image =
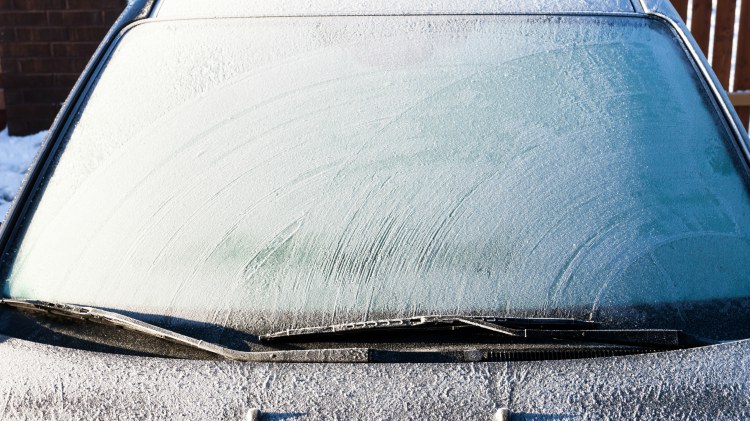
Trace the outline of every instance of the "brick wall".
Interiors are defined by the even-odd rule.
[[[101,40],[127,4],[125,0],[0,0],[0,59],[4,88],[8,129],[11,135],[24,135],[48,129],[63,102]]]
[[[0,60],[0,131],[6,126],[6,110],[4,93],[3,84],[3,76],[2,63]]]

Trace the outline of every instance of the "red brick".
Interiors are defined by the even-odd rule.
[[[8,0],[8,4],[12,2],[14,9],[23,10],[42,10],[42,11],[54,9],[65,9],[66,5],[66,0]]]
[[[21,73],[20,64],[17,59],[12,59],[8,58],[5,62],[4,67],[4,73],[7,74],[19,74]]]
[[[48,88],[46,89],[33,89],[23,90],[22,94],[23,96],[23,101],[27,104],[61,103],[66,99],[71,89],[57,88]]]
[[[15,33],[13,29],[14,28],[6,27],[0,27],[0,56],[2,52],[2,43],[6,43],[15,41],[16,39]]]
[[[127,4],[126,0],[0,0],[0,57],[3,61],[4,84],[9,100],[7,114],[9,131],[14,134],[27,134],[48,128],[67,95],[100,42]]]
[[[72,88],[80,76],[80,73],[72,73],[68,74],[56,74],[52,75],[52,86],[59,87],[67,87],[68,89]]]
[[[16,113],[9,109],[7,112],[8,116],[8,131],[11,136],[21,136],[41,132],[39,131],[48,130],[60,107],[61,106],[57,105],[54,112],[43,112],[36,111],[34,115],[46,117],[45,119],[39,119],[27,120],[23,118]]]
[[[43,115],[50,115],[54,116],[59,110],[61,104],[35,104],[31,105],[19,105],[8,109],[9,119],[19,115],[39,115],[40,117]]]
[[[117,9],[109,10],[105,10],[103,13],[103,18],[105,23],[110,26],[115,22],[122,12],[123,8],[119,8]]]
[[[68,35],[68,41],[77,42],[88,42],[92,41],[99,42],[103,39],[107,32],[109,28],[107,27],[73,27],[69,28]]]
[[[104,24],[103,15],[100,11],[51,11],[46,13],[50,26],[83,26],[102,25]]]
[[[36,133],[43,131],[49,130],[52,122],[56,116],[59,112],[62,104],[57,104],[54,111],[46,115],[46,118],[42,119],[33,119],[26,122],[27,129],[27,133],[31,134]],[[40,117],[43,115],[39,115]]]
[[[20,70],[22,73],[33,74],[44,74],[81,72],[85,67],[88,61],[87,59],[73,58],[51,58],[47,59],[29,59],[19,60]]]
[[[7,104],[13,104],[22,103],[23,101],[23,94],[21,91],[17,90],[4,90],[4,94],[6,106],[7,108]]]
[[[95,51],[99,43],[56,43],[51,45],[51,51],[53,56],[58,57],[90,57]]]
[[[126,2],[125,0],[67,0],[67,5],[69,9],[88,10],[117,9],[124,9]]]
[[[9,26],[32,25],[45,25],[47,22],[47,16],[45,12],[41,11],[34,12],[28,11],[3,11],[0,15],[0,26]]]
[[[10,73],[6,72],[4,76],[5,78],[5,85],[7,89],[15,89],[30,88],[48,86],[54,86],[53,81],[53,75],[49,74],[41,75],[27,75],[15,73]]]
[[[20,42],[35,42],[64,41],[69,39],[69,32],[67,28],[55,27],[46,27],[34,28],[24,27],[15,29],[15,41]]]
[[[47,57],[51,56],[51,49],[49,44],[45,43],[8,43],[3,46],[2,56],[6,58],[13,57]]]
[[[37,118],[43,118],[43,116],[52,116],[56,115],[60,108],[60,104],[41,104],[25,105],[12,106],[8,108],[8,115],[9,121],[19,117],[38,116]]]

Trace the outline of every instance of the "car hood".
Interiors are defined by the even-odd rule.
[[[750,415],[750,340],[689,350],[623,357],[534,362],[437,364],[292,364],[181,360],[105,354],[43,345],[0,335],[0,418],[43,419],[243,419],[249,408],[258,407],[263,411],[262,419],[490,419],[499,407],[509,407],[520,419],[643,418],[740,419]]]

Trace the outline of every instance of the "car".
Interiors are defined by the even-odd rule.
[[[3,296],[0,310],[0,412],[9,419],[739,419],[750,417],[750,140],[718,80],[671,4],[658,0],[473,1],[315,2],[244,2],[232,0],[131,0],[70,94],[9,211],[0,236]]]

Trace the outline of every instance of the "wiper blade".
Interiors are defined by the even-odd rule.
[[[23,310],[45,313],[119,327],[208,352],[230,360],[253,362],[367,362],[369,358],[369,349],[363,348],[322,349],[300,350],[264,351],[257,352],[236,350],[201,340],[150,324],[121,314],[92,307],[87,307],[68,304],[19,299],[0,299],[0,304]]]
[[[454,325],[458,322],[464,324],[471,324],[494,323],[485,326],[500,333],[511,332],[513,328],[555,326],[561,328],[594,328],[599,325],[595,322],[564,318],[507,318],[485,317],[470,317],[451,315],[426,315],[395,319],[372,320],[324,326],[306,327],[279,331],[260,336],[260,340],[270,340],[282,338],[301,337],[319,335],[362,332],[377,330],[382,330]]]
[[[313,337],[327,337],[354,333],[373,332],[379,330],[417,330],[441,327],[472,326],[494,333],[517,339],[550,340],[645,346],[653,346],[665,348],[681,348],[709,344],[693,338],[679,330],[657,329],[600,329],[597,322],[563,318],[516,318],[474,317],[450,315],[429,315],[398,319],[378,320],[284,330],[263,335],[259,338],[264,341],[298,339]]]

